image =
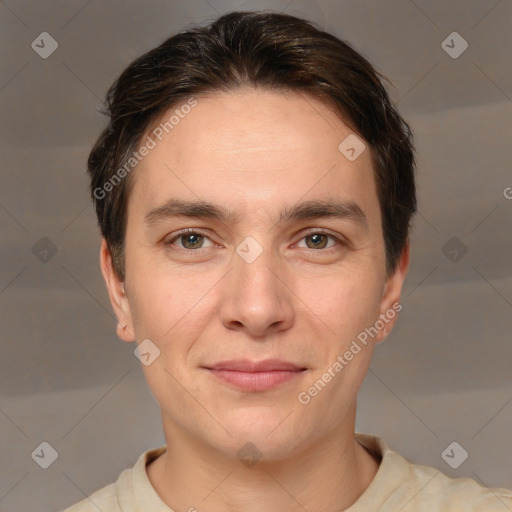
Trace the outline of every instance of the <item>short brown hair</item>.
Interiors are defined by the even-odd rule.
[[[127,162],[152,124],[172,107],[202,93],[235,90],[243,86],[306,92],[329,105],[351,129],[369,144],[374,164],[374,171],[381,210],[387,273],[392,273],[408,240],[411,219],[416,210],[415,165],[412,131],[392,104],[380,79],[388,79],[375,70],[370,63],[347,43],[301,19],[287,14],[250,11],[227,13],[205,27],[195,27],[174,35],[130,64],[109,89],[106,99],[109,122],[91,151],[88,161],[92,195],[100,228],[112,255],[114,269],[120,280],[125,278],[124,253],[127,205],[131,181]]]

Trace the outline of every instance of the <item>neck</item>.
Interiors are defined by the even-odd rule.
[[[206,512],[259,512],[263,509],[267,512],[280,512],[288,510],[324,512],[345,510],[357,501],[375,477],[379,464],[354,438],[354,429],[342,431],[341,427],[287,459],[275,461],[260,461],[252,466],[246,466],[236,459],[229,459],[185,434],[181,437],[171,428],[166,429],[167,451],[147,467],[148,477],[162,501],[175,511]]]

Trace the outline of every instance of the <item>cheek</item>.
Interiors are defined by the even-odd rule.
[[[148,338],[156,344],[161,354],[161,362],[165,361],[165,366],[177,371],[181,364],[185,364],[188,352],[196,339],[200,337],[206,328],[206,324],[211,317],[211,301],[214,294],[210,293],[218,277],[213,279],[189,273],[185,276],[178,274],[171,275],[154,268],[148,271],[130,274],[137,277],[130,282],[135,292],[130,300],[130,305],[135,337],[138,342]]]
[[[129,275],[133,277],[129,283],[129,289],[132,293],[129,298],[130,308],[136,339],[140,341],[146,338],[153,340],[159,345],[164,338],[166,333],[172,333],[172,328],[183,315],[185,306],[180,293],[176,293],[170,283],[163,279],[159,279],[147,272],[138,272],[132,269]]]
[[[297,287],[297,296],[301,299],[311,312],[315,313],[334,334],[346,341],[348,337],[357,335],[361,330],[373,324],[379,313],[380,300],[382,295],[381,280],[373,269],[357,269],[353,267],[349,269],[342,269],[338,272],[313,280],[302,281]]]

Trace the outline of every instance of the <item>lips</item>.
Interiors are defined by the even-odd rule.
[[[289,381],[301,375],[307,368],[283,360],[271,359],[261,361],[235,360],[220,362],[206,368],[214,377],[221,380],[222,382],[246,391],[264,391]]]
[[[211,366],[206,367],[207,369],[216,370],[222,370],[244,372],[259,372],[282,371],[301,371],[307,369],[289,362],[277,359],[268,359],[262,361],[256,362],[248,360],[233,360],[217,363]]]

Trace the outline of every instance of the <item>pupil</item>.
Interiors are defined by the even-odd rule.
[[[310,237],[313,243],[314,247],[322,247],[326,244],[322,244],[322,238],[325,238],[324,235],[318,234],[312,234],[314,235],[310,235]]]
[[[186,243],[190,244],[193,246],[197,245],[198,243],[197,239],[201,237],[201,235],[193,234],[189,234],[191,235],[185,235],[186,241]],[[196,239],[195,241],[193,240]]]

